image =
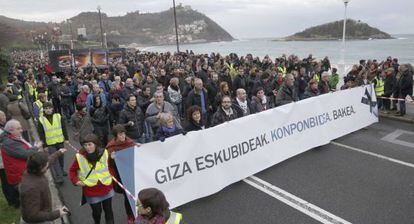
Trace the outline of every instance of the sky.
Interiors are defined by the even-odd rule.
[[[215,21],[237,39],[263,37],[284,37],[303,30],[311,26],[344,19],[344,5],[343,0],[176,0],[176,4],[190,5],[194,9],[206,15]],[[172,7],[172,0],[97,0],[93,1],[77,0],[0,0],[0,15],[30,21],[55,22],[61,22],[82,12],[91,11],[96,11],[99,4],[102,11],[109,16],[121,16],[133,11],[148,12],[157,12],[166,10]],[[366,0],[350,0],[347,9],[348,18],[359,20],[391,34],[403,34],[414,33],[414,0],[394,0],[390,1]]]

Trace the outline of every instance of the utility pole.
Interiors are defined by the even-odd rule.
[[[72,22],[73,21],[69,20],[68,21],[70,27],[71,41],[71,45],[70,49],[72,50],[74,48],[73,37]]]
[[[101,37],[101,47],[104,48],[104,40],[103,31],[102,20],[101,11],[101,7],[98,5],[97,9],[99,14],[100,27]]]
[[[174,15],[175,27],[176,39],[177,53],[179,53],[180,52],[179,47],[178,31],[178,27],[177,23],[176,12],[175,0],[173,0],[173,7]]]

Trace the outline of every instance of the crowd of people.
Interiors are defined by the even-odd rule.
[[[261,59],[250,54],[240,57],[235,54],[223,56],[217,53],[196,55],[192,52],[170,53],[156,53],[128,51],[121,62],[115,62],[104,67],[89,66],[83,68],[75,67],[67,71],[53,73],[48,63],[48,57],[41,58],[37,51],[12,52],[13,65],[9,71],[7,85],[0,85],[0,124],[3,132],[1,150],[4,163],[0,168],[3,192],[11,206],[21,207],[23,220],[28,223],[50,221],[68,213],[66,206],[53,212],[48,197],[33,198],[28,192],[32,187],[27,180],[38,178],[36,187],[44,185],[43,174],[50,167],[56,184],[62,184],[67,174],[74,185],[82,187],[83,202],[90,204],[95,223],[100,223],[102,209],[105,214],[106,223],[114,223],[111,201],[115,192],[124,194],[126,211],[129,223],[163,223],[174,217],[170,223],[180,223],[181,214],[170,212],[165,197],[155,189],[149,189],[140,195],[139,219],[135,220],[125,192],[113,184],[111,176],[119,177],[114,159],[117,151],[133,146],[159,140],[163,141],[172,136],[200,130],[293,102],[335,91],[373,83],[378,100],[378,107],[386,113],[399,109],[395,113],[403,117],[405,113],[405,100],[393,101],[389,97],[403,99],[413,95],[413,67],[409,64],[399,64],[398,59],[389,57],[383,61],[371,60],[362,60],[345,75],[343,86],[338,86],[340,76],[327,57],[317,61],[312,55],[302,59],[294,55],[277,57],[273,61],[268,55]],[[63,150],[70,139],[70,134],[81,145],[68,172],[64,168]],[[31,143],[34,131],[39,134],[41,142]],[[35,122],[37,130],[31,130],[29,123],[31,117]],[[42,188],[37,196],[48,194],[48,188]],[[34,209],[33,203],[39,203],[43,205]]]

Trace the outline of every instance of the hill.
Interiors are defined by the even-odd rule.
[[[104,33],[107,33],[107,41],[119,44],[127,44],[136,43],[142,45],[148,45],[171,44],[175,43],[175,28],[172,8],[168,10],[156,13],[140,13],[139,11],[128,13],[124,16],[108,17],[105,13],[101,13]],[[234,38],[226,31],[216,23],[205,15],[190,8],[192,7],[179,5],[177,8],[177,18],[180,43],[204,42],[223,41],[230,41]],[[57,39],[62,40],[66,40],[70,39],[70,27],[67,22],[55,23],[28,22],[0,16],[0,46],[9,45],[11,40],[18,38],[23,42],[27,43],[31,43],[34,36],[47,32],[49,37],[52,39],[54,35],[59,36],[50,41],[53,42]],[[71,18],[72,31],[76,40],[77,28],[86,28],[87,39],[93,41],[100,41],[100,37],[99,14],[96,12],[83,12]],[[59,30],[56,35],[56,27]]]
[[[331,40],[335,40],[342,39],[343,27],[343,20],[339,20],[341,21],[337,21],[316,26],[308,28],[301,32],[299,32],[287,37],[278,40],[291,41],[308,41]],[[380,39],[392,39],[391,35],[360,21],[349,19],[348,18],[346,26],[346,39],[357,40]]]

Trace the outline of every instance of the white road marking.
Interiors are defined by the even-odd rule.
[[[408,134],[413,136],[414,138],[414,132],[398,129],[393,132],[382,138],[381,139],[381,140],[401,145],[412,148],[414,149],[414,144],[413,142],[409,142],[397,139],[400,136],[404,134]]]
[[[351,224],[347,221],[324,210],[304,200],[293,195],[288,192],[273,185],[255,176],[251,176],[243,180],[243,181],[261,191],[271,196],[284,203],[301,212],[324,224]]]
[[[414,164],[406,162],[389,157],[385,156],[375,153],[367,151],[357,148],[339,143],[331,141],[331,144],[342,147],[348,149],[365,154],[376,157],[382,159],[392,162],[409,167],[414,168]]]

